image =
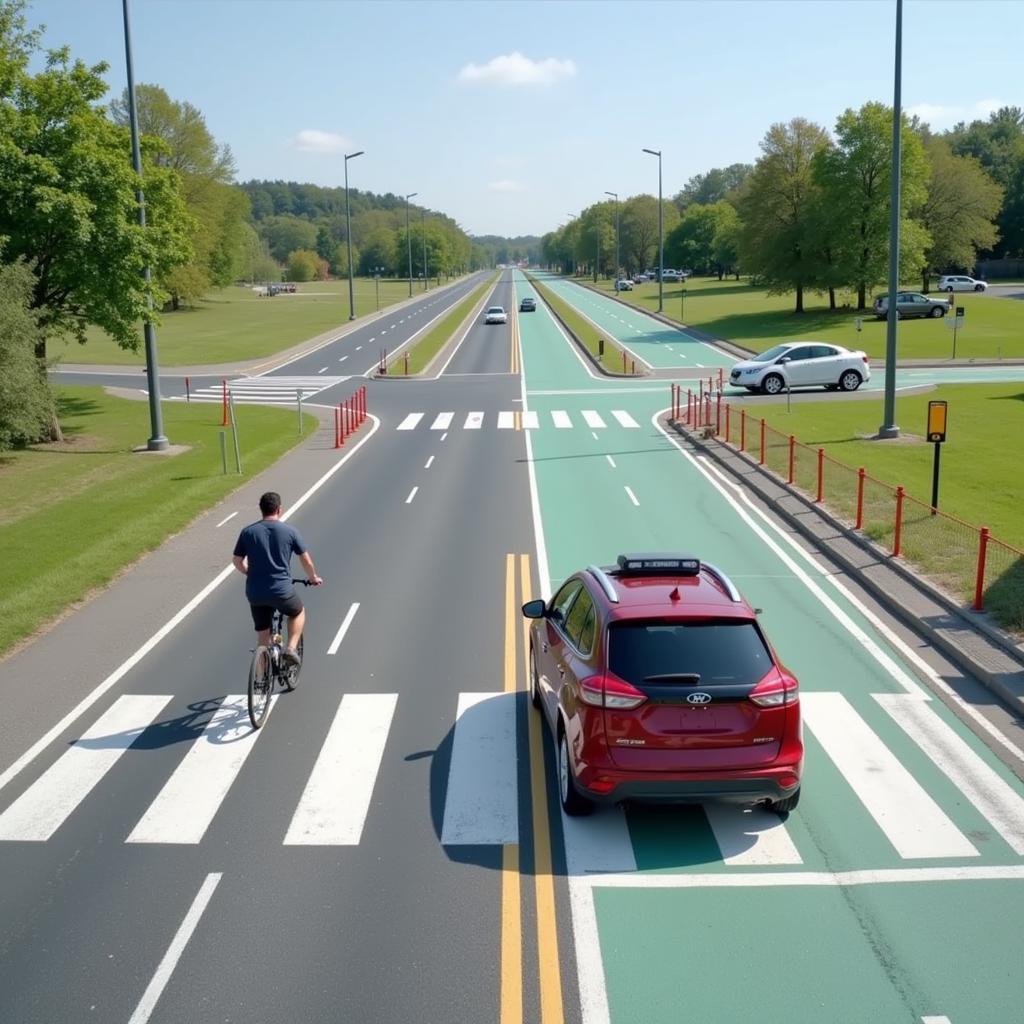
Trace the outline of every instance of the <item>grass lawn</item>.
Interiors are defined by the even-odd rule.
[[[156,329],[160,367],[190,366],[256,359],[280,352],[298,343],[349,322],[348,283],[343,281],[299,283],[297,293],[269,298],[257,296],[249,287],[233,286],[210,294],[195,306],[164,314]],[[90,328],[86,345],[54,339],[48,343],[48,355],[69,363],[144,366],[141,324],[138,333],[140,348],[136,353],[119,348],[100,328]],[[376,281],[359,277],[354,284],[356,313],[362,315],[377,310]],[[381,280],[379,284],[381,309],[409,297],[407,280]],[[422,283],[413,282],[413,296],[422,292]]]
[[[408,352],[408,374],[420,373],[448,341],[469,313],[472,308],[488,290],[495,286],[496,274],[459,303],[420,338]],[[389,364],[387,372],[391,375],[403,375],[405,367],[404,353]]]
[[[570,329],[598,362],[610,371],[618,373],[623,373],[623,350],[575,309],[539,281],[535,276],[527,274],[530,283]],[[600,355],[599,342],[604,339],[604,356]]]
[[[172,443],[191,446],[189,451],[175,456],[143,455],[130,451],[149,437],[148,403],[110,397],[99,387],[64,387],[57,389],[61,423],[68,442],[0,454],[0,480],[6,499],[0,511],[0,550],[4,551],[4,587],[0,599],[0,655],[97,587],[107,584],[120,570],[161,543],[246,480],[269,466],[300,440],[296,412],[243,405],[236,408],[243,475],[235,475],[229,434],[229,475],[223,475],[219,443],[221,407],[211,404],[164,403],[164,429]],[[302,425],[305,437],[317,428],[317,418],[306,414]]]
[[[874,434],[883,418],[883,400],[794,404],[790,413],[783,405],[759,406],[752,415],[812,448],[823,447],[828,457],[855,468],[863,465],[869,476],[892,486],[902,485],[908,495],[930,506],[934,445],[923,441],[928,400],[945,399],[949,404],[948,438],[941,453],[939,510],[970,524],[988,526],[992,536],[1015,548],[1024,550],[1024,478],[1021,445],[1024,440],[1024,385],[1019,384],[947,385],[920,396],[896,397],[896,421],[904,435],[903,443],[860,440],[860,435]],[[914,503],[908,503],[903,542],[906,555],[963,596],[972,596],[977,554],[977,532],[934,516]],[[990,548],[993,571],[987,575],[986,607],[1012,628],[1024,632],[1024,561],[1003,550]],[[864,531],[884,545],[891,544],[894,505],[890,494],[870,485],[866,488],[867,517]],[[826,500],[850,520],[855,499],[855,478],[829,468],[826,474]],[[816,484],[816,459],[804,457],[794,476],[811,493]],[[777,472],[787,456],[780,450],[772,463]],[[904,443],[910,433],[922,439],[914,443]],[[756,436],[748,424],[748,448]]]
[[[832,312],[827,309],[827,296],[805,293],[805,313],[793,314],[794,295],[769,296],[764,288],[754,288],[745,281],[694,278],[682,285],[667,282],[664,287],[664,312],[670,317],[755,351],[763,351],[779,341],[814,339],[868,352],[871,357],[885,358],[886,323],[875,319],[871,312],[861,313],[862,332],[856,331],[857,312],[851,308]],[[956,304],[965,307],[966,325],[957,332],[957,358],[1024,358],[1024,301],[987,294],[962,293],[956,296]],[[901,320],[898,331],[898,358],[951,358],[953,333],[945,318]],[[649,281],[619,295],[623,300],[652,311],[657,309],[658,283]],[[614,282],[601,280],[598,287],[614,293]],[[853,302],[854,297],[837,293],[838,303]]]

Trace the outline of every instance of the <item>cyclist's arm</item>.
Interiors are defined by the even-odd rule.
[[[234,555],[233,560],[234,567],[242,574],[248,576],[248,567],[246,557]]]
[[[317,575],[313,561],[307,550],[298,556],[310,582],[314,585],[319,585],[324,581]]]

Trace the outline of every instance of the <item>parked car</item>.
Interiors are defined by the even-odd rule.
[[[946,315],[949,305],[946,299],[933,299],[918,292],[898,292],[897,297],[897,306],[896,311],[897,319],[902,319],[916,317],[942,317]],[[886,319],[888,312],[888,294],[876,298],[873,306],[876,318],[881,319]]]
[[[804,754],[797,680],[779,661],[751,608],[723,572],[693,557],[673,554],[621,554],[615,567],[591,566],[572,575],[549,601],[531,600],[521,610],[531,621],[529,636],[529,682],[531,702],[540,709],[555,743],[560,802],[567,815],[587,815],[595,804],[632,799],[675,802],[762,802],[783,815],[798,805]]]
[[[679,282],[684,279],[678,270],[665,269],[663,273],[663,280],[666,282]]]
[[[507,314],[502,306],[492,306],[487,309],[485,313],[485,324],[507,324]]]
[[[617,291],[626,291],[633,290],[633,282],[628,279],[621,279],[617,281],[615,286]]]
[[[632,280],[634,284],[638,284],[643,283],[649,280],[649,275],[641,273],[634,276]]]
[[[532,311],[536,311],[536,302],[534,298],[529,296],[523,298],[520,303],[519,308],[520,312]]]
[[[982,292],[986,290],[988,286],[986,282],[963,275],[947,275],[940,277],[938,284],[939,290],[949,292],[969,291]]]
[[[788,388],[823,386],[828,390],[854,391],[871,377],[868,357],[864,352],[848,350],[838,345],[813,342],[781,343],[752,358],[736,363],[730,371],[729,382],[734,386],[771,395],[778,394]]]

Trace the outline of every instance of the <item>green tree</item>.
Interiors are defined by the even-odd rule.
[[[977,158],[954,155],[948,141],[944,137],[932,136],[924,142],[931,169],[927,198],[920,211],[919,220],[930,236],[931,242],[924,254],[925,258],[921,267],[922,289],[927,292],[930,285],[930,276],[962,268],[970,270],[973,266],[979,249],[990,249],[996,241],[997,229],[994,220],[1001,210],[1003,191],[984,170]]]
[[[815,160],[814,177],[836,217],[835,247],[838,267],[846,284],[856,289],[858,309],[866,307],[868,290],[885,282],[889,261],[889,237],[891,169],[892,109],[879,102],[868,102],[858,112],[848,108],[837,120],[835,145],[822,151]],[[903,117],[901,136],[900,212],[900,271],[913,273],[923,265],[926,233],[911,221],[927,197],[928,165],[921,138]]]
[[[699,174],[689,179],[684,187],[672,200],[682,213],[692,204],[711,205],[723,200],[734,201],[738,193],[753,169],[751,164],[737,163],[724,168],[713,168],[705,174]]]
[[[811,235],[811,212],[816,188],[812,175],[812,163],[815,155],[829,146],[827,131],[803,118],[795,118],[787,124],[777,123],[771,126],[761,143],[762,154],[746,182],[740,205],[743,227],[739,234],[739,260],[746,271],[762,281],[771,295],[795,291],[795,312],[802,313],[804,308],[804,290],[815,282],[816,263]]]
[[[259,227],[268,244],[272,256],[280,262],[286,261],[289,254],[297,249],[316,250],[317,228],[312,222],[293,216],[269,216],[260,222]]]
[[[317,279],[319,270],[320,258],[314,250],[296,250],[288,255],[286,270],[286,280],[297,282],[307,282]]]
[[[332,272],[339,278],[348,278],[348,247],[346,243],[341,243],[335,247],[332,259],[329,264]],[[358,269],[360,257],[358,248],[354,245],[352,247],[352,255],[353,263]]]
[[[657,264],[659,232],[657,198],[649,195],[639,195],[628,199],[622,205],[620,222],[621,250],[624,260],[631,270],[642,271]],[[670,201],[664,201],[663,206],[663,231],[666,238],[678,222],[680,216],[677,207]]]
[[[665,256],[669,266],[690,267],[701,273],[716,272],[720,280],[736,266],[737,256],[735,251],[739,221],[739,216],[731,204],[723,200],[710,205],[692,204],[687,208],[680,221],[666,237]]]
[[[112,122],[97,104],[106,91],[103,63],[90,67],[72,58],[66,48],[47,52],[44,69],[32,75],[27,67],[38,46],[38,37],[25,31],[22,0],[0,0],[0,236],[5,237],[4,261],[25,258],[34,276],[32,308],[37,312],[43,338],[68,332],[84,343],[87,324],[96,323],[125,348],[137,349],[142,336],[137,325],[150,314],[141,269],[148,264],[157,283],[153,290],[158,303],[166,297],[158,284],[175,267],[185,264],[191,256],[188,235],[192,226],[182,199],[178,172],[155,163],[156,146],[145,145],[143,181],[132,171],[128,133]],[[146,192],[147,227],[138,225],[136,191],[141,184]],[[37,356],[45,358],[45,341],[39,340]]]
[[[271,255],[267,243],[252,225],[246,224],[243,231],[241,277],[253,283],[260,281],[278,281],[281,277],[281,268]]]
[[[54,415],[52,399],[45,371],[36,356],[36,348],[44,339],[38,323],[38,312],[31,307],[35,278],[30,268],[22,260],[12,264],[0,265],[0,364],[3,368],[0,378],[0,451],[45,439]]]

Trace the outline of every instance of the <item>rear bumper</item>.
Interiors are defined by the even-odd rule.
[[[589,765],[583,768],[576,777],[577,788],[589,799],[597,803],[615,803],[626,800],[672,803],[700,803],[714,801],[748,804],[767,800],[776,801],[792,795],[800,786],[803,765],[802,758],[793,763],[776,763],[767,768],[691,773],[643,772],[628,772]]]

